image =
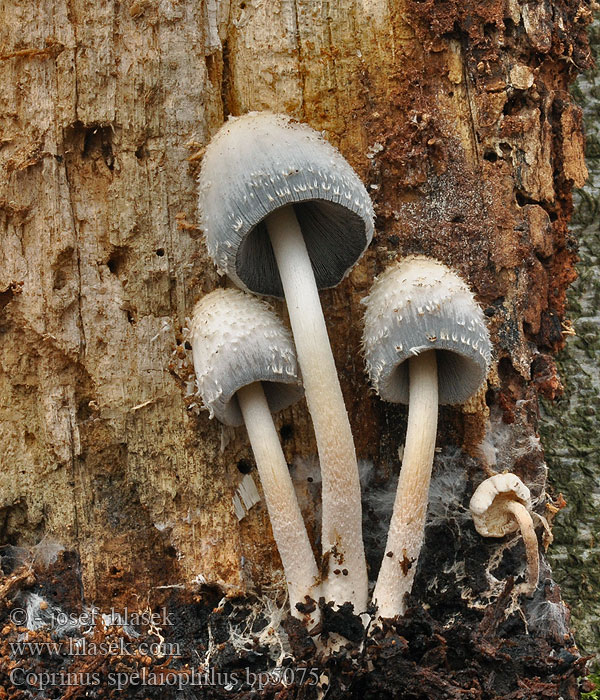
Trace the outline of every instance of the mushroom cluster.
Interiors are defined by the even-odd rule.
[[[315,433],[322,476],[322,556],[331,562],[322,587],[325,599],[339,605],[350,602],[357,613],[367,609],[368,583],[362,535],[361,493],[353,438],[317,290],[338,284],[362,255],[373,235],[373,207],[364,186],[343,156],[310,127],[294,122],[287,116],[253,112],[227,121],[207,146],[199,180],[199,213],[209,252],[220,270],[240,287],[254,293],[285,297],[307,401]]]
[[[364,186],[343,156],[314,130],[283,115],[253,112],[227,121],[207,146],[199,179],[199,214],[209,253],[219,270],[243,290],[216,290],[196,305],[192,325],[192,347],[199,391],[209,412],[227,425],[246,425],[287,581],[292,612],[313,627],[319,616],[303,603],[321,596],[336,607],[350,602],[357,615],[367,611],[368,581],[362,534],[361,495],[355,448],[319,297],[319,289],[335,286],[346,276],[368,246],[373,236],[373,207]],[[371,383],[382,400],[409,404],[408,422],[402,466],[384,555],[373,596],[379,619],[404,614],[405,596],[411,589],[422,544],[436,437],[438,405],[464,403],[485,384],[491,359],[491,343],[482,312],[467,284],[443,263],[421,256],[411,256],[394,264],[376,280],[365,302],[363,349]],[[322,485],[322,566],[315,559],[271,414],[297,401],[302,392],[300,375],[317,442]],[[511,480],[495,478],[480,486],[470,503],[477,530],[487,537],[522,529],[529,563],[528,592],[537,584],[537,541],[528,517],[529,496]],[[291,336],[272,310],[251,294],[284,298],[292,331]]]

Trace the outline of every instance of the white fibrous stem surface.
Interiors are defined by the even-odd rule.
[[[322,545],[324,557],[328,558],[328,575],[322,586],[325,599],[340,605],[350,601],[356,614],[366,610],[368,585],[362,533],[361,497],[357,463],[353,439],[334,361],[313,271],[302,233],[292,207],[287,205],[268,216],[266,222],[282,282],[310,414],[312,419],[319,455],[322,478]]]
[[[385,552],[373,596],[379,618],[391,618],[405,613],[404,596],[411,591],[423,540],[436,436],[438,415],[438,385],[436,353],[432,349],[409,359],[409,373],[410,391],[408,423],[403,459]]]
[[[237,396],[256,462],[267,505],[274,537],[283,565],[288,588],[292,614],[304,620],[306,616],[297,610],[296,603],[306,603],[306,595],[318,601],[319,593],[315,586],[318,575],[317,568],[288,468],[261,383],[257,382],[238,390]],[[318,620],[317,611],[310,614],[307,624],[311,628]]]

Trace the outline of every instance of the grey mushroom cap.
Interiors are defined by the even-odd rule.
[[[439,404],[458,404],[467,400],[477,392],[486,379],[491,359],[491,343],[482,311],[468,287],[457,274],[438,261],[421,256],[411,256],[387,269],[375,282],[369,295],[363,302],[366,306],[363,348],[368,373],[375,389],[382,399],[396,403],[409,403],[409,385],[407,359],[422,352],[433,349],[437,350]]]
[[[255,293],[283,297],[283,290],[264,219],[280,207],[292,204],[303,234],[319,288],[333,287],[339,283],[358,260],[372,239],[374,214],[371,201],[360,179],[340,153],[317,132],[306,125],[295,122],[288,116],[262,112],[252,112],[238,118],[230,118],[215,135],[206,149],[199,179],[199,211],[201,227],[205,230],[208,251],[220,270],[226,274],[239,286]]]
[[[295,349],[290,333],[268,304],[239,290],[219,289],[205,296],[194,308],[190,331],[191,342],[198,389],[206,409],[214,416],[227,425],[236,426],[243,424],[243,419],[235,394],[240,388],[261,381],[271,412],[276,412],[296,402],[302,395]]]

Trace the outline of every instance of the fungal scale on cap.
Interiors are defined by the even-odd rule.
[[[235,394],[242,387],[261,380],[271,412],[279,411],[295,402],[302,396],[295,350],[291,335],[267,303],[238,290],[230,289],[218,289],[205,296],[194,308],[190,332],[198,389],[206,408],[223,423],[234,426],[243,425],[243,420]]]
[[[295,122],[288,116],[262,112],[252,112],[238,118],[230,118],[212,139],[206,150],[199,179],[199,210],[201,226],[205,232],[209,252],[219,268],[239,286],[255,293],[283,297],[283,290],[264,219],[280,207],[292,204],[303,234],[319,288],[333,287],[341,281],[360,257],[372,239],[374,214],[371,201],[361,181],[342,155],[318,133],[306,125]]]
[[[508,473],[494,475],[481,483],[475,491],[470,502],[470,509],[477,532],[486,537],[500,537],[519,530],[519,525],[513,516],[506,508],[507,501],[515,501],[522,504],[529,512],[531,508],[530,489],[514,474]]]
[[[464,402],[476,392],[485,380],[491,359],[491,346],[482,311],[468,287],[453,271],[437,261],[421,256],[411,256],[387,269],[376,281],[369,295],[363,302],[366,306],[363,348],[368,372],[374,387],[382,399],[392,402],[409,403],[409,380],[406,360],[424,351],[435,349],[438,358],[439,404],[456,404]]]

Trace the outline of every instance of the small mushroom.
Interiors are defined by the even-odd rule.
[[[401,469],[385,552],[373,596],[380,617],[387,618],[404,613],[404,596],[411,591],[424,534],[424,528],[437,428],[438,404],[459,404],[472,396],[485,381],[490,360],[490,341],[482,312],[466,284],[451,270],[439,262],[422,256],[412,256],[388,268],[376,281],[364,302],[366,306],[363,346],[368,374],[375,389],[383,400],[409,404],[408,423]]]
[[[224,424],[234,426],[245,424],[254,454],[266,501],[274,537],[280,554],[288,587],[291,610],[296,617],[304,618],[295,605],[306,602],[306,596],[318,598],[315,584],[318,574],[315,560],[285,459],[271,413],[287,407],[302,396],[294,347],[290,334],[267,304],[239,290],[219,289],[207,295],[195,306],[190,331],[194,364],[199,392],[207,409]],[[317,620],[315,613],[306,623],[311,627]]]
[[[529,488],[514,473],[501,473],[488,478],[477,487],[470,501],[470,509],[477,532],[482,536],[499,538],[520,530],[522,535],[527,557],[527,580],[521,587],[522,592],[529,596],[533,595],[537,587],[539,578],[539,564],[538,543],[531,514],[531,501]]]
[[[283,115],[255,112],[227,121],[207,147],[199,180],[199,210],[209,252],[219,268],[241,287],[255,293],[285,297],[317,443],[322,474],[322,545],[324,557],[330,558],[329,575],[323,586],[325,598],[340,605],[351,601],[356,612],[366,609],[368,585],[362,536],[360,483],[353,439],[330,345],[317,289],[337,286],[364,252],[373,235],[373,211],[371,201],[361,181],[339,152],[314,130]]]

